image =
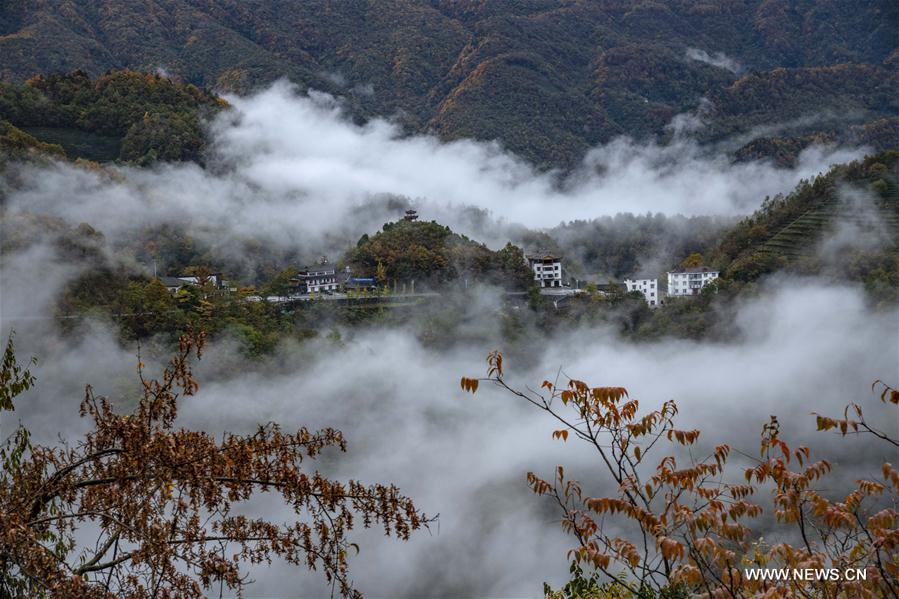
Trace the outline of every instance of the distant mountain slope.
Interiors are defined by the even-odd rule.
[[[898,88],[899,6],[891,0],[860,3],[849,0],[747,0],[739,2],[584,0],[363,0],[345,3],[320,0],[33,0],[0,5],[0,77],[18,82],[39,73],[83,69],[94,75],[116,68],[166,72],[191,83],[212,88],[245,90],[284,76],[304,85],[346,96],[356,116],[394,115],[412,131],[434,130],[445,138],[498,139],[513,150],[541,164],[568,165],[580,157],[586,148],[619,134],[660,134],[673,115],[696,107],[703,96],[713,101],[704,135],[710,142],[765,126],[764,136],[794,140],[778,143],[779,149],[801,147],[819,133],[836,140],[851,126],[899,115],[894,90]],[[879,148],[898,144],[892,133],[868,139]],[[764,142],[749,153],[765,152]]]
[[[141,164],[164,160],[199,160],[206,139],[200,120],[227,105],[224,101],[189,84],[178,84],[160,76],[127,71],[114,71],[91,80],[84,72],[76,71],[72,74],[33,77],[24,85],[0,83],[0,124],[8,122],[42,141],[60,145],[70,157],[104,161],[119,159]]]
[[[899,151],[889,151],[838,167],[810,182],[802,182],[792,194],[767,199],[762,208],[739,223],[722,241],[712,258],[727,279],[750,281],[770,272],[786,267],[799,272],[836,275],[842,280],[864,280],[889,275],[893,296],[899,289]]]
[[[815,248],[814,242],[818,241],[837,226],[853,226],[862,229],[868,225],[872,217],[876,218],[883,232],[888,234],[894,240],[899,240],[899,185],[893,180],[884,179],[887,193],[883,195],[881,204],[868,213],[861,211],[847,210],[846,202],[840,202],[838,198],[825,196],[820,203],[810,208],[793,221],[783,227],[757,249],[757,252],[781,255],[788,259],[797,259],[813,255]]]

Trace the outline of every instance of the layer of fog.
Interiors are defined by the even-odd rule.
[[[896,244],[889,226],[882,220],[880,211],[877,207],[877,200],[869,191],[844,185],[839,191],[839,200],[834,209],[839,216],[833,229],[819,241],[815,249],[818,256],[827,264],[845,268],[846,256],[855,251],[870,251],[880,248],[892,247]]]
[[[530,493],[523,477],[530,469],[549,477],[558,463],[596,493],[612,489],[600,483],[598,463],[584,446],[552,440],[553,420],[486,386],[474,398],[458,390],[459,376],[483,373],[483,356],[498,344],[497,296],[486,292],[472,298],[470,309],[458,317],[476,323],[485,341],[459,349],[439,351],[425,349],[407,329],[343,331],[342,343],[321,339],[298,346],[287,344],[264,363],[247,363],[226,339],[213,344],[196,370],[202,386],[200,394],[183,402],[180,424],[212,431],[252,431],[255,424],[275,420],[287,428],[335,426],[343,431],[351,443],[346,456],[327,455],[321,464],[333,477],[395,482],[427,512],[440,515],[439,525],[404,544],[383,538],[376,531],[356,535],[362,552],[351,560],[353,579],[368,596],[531,596],[539,594],[543,580],[559,585],[568,573],[565,552],[572,542],[561,533],[552,506]],[[859,288],[826,286],[811,280],[769,280],[759,297],[741,305],[736,321],[741,340],[713,345],[682,341],[633,344],[621,341],[610,329],[585,329],[546,340],[523,373],[514,360],[508,364],[510,383],[535,387],[560,371],[597,385],[624,385],[648,410],[671,398],[680,402],[682,428],[698,427],[706,431],[696,455],[723,441],[750,454],[756,450],[759,430],[770,414],[779,415],[786,438],[819,449],[836,463],[837,477],[875,475],[888,451],[867,439],[844,439],[814,431],[813,411],[839,415],[846,402],[859,401],[874,415],[881,413],[868,387],[876,377],[894,381],[899,375],[899,312],[871,313]],[[38,356],[38,386],[19,400],[14,419],[4,415],[2,435],[9,433],[17,418],[33,429],[36,441],[74,440],[86,425],[77,418],[77,407],[87,382],[125,407],[134,401],[136,347],[119,345],[113,332],[101,324],[90,324],[80,337],[60,337],[53,320],[3,320],[2,335],[15,323],[20,357]],[[41,247],[6,257],[2,271],[3,314],[52,313],[52,302],[61,284],[78,271],[74,266],[56,263]],[[256,581],[246,596],[323,596],[321,576],[275,562],[272,566],[249,570]],[[270,496],[250,506],[277,520],[290,521],[291,515]],[[144,360],[162,363],[166,350],[150,351]],[[898,435],[896,423],[880,422]]]
[[[17,186],[1,188],[7,210],[26,210],[60,216],[73,223],[87,222],[114,240],[128,237],[135,228],[171,223],[196,227],[226,250],[229,239],[238,236],[312,248],[337,235],[346,241],[398,217],[397,209],[377,199],[400,196],[416,206],[424,219],[436,219],[465,233],[479,233],[493,246],[508,240],[507,230],[474,231],[465,207],[487,210],[494,220],[545,229],[561,222],[623,212],[698,215],[729,215],[750,213],[766,196],[791,190],[800,179],[812,177],[832,165],[859,157],[860,151],[811,146],[802,153],[795,168],[785,169],[760,161],[733,164],[726,155],[701,148],[689,135],[691,127],[683,128],[684,116],[672,123],[673,139],[669,144],[638,143],[623,136],[588,152],[580,168],[569,174],[540,172],[494,143],[466,141],[443,143],[430,136],[404,136],[392,122],[378,118],[360,126],[345,118],[339,100],[323,94],[298,95],[289,85],[281,82],[254,96],[228,98],[234,107],[211,123],[212,142],[207,169],[192,164],[164,165],[151,169],[112,167],[96,172],[61,163],[51,168],[24,167],[17,175]]]
[[[16,189],[7,189],[5,210],[51,213],[72,223],[89,222],[113,241],[149,225],[176,221],[194,230],[215,231],[222,250],[237,236],[315,245],[336,231],[351,235],[378,228],[396,209],[384,194],[407,196],[423,214],[467,231],[483,224],[482,213],[464,206],[490,210],[497,218],[539,227],[626,210],[729,215],[750,210],[766,195],[788,190],[798,181],[857,154],[809,149],[795,170],[778,169],[763,163],[730,165],[724,157],[709,156],[680,133],[672,146],[638,145],[623,138],[592,151],[583,169],[560,181],[554,174],[541,174],[493,144],[466,142],[442,144],[429,137],[404,138],[385,120],[358,126],[345,121],[335,100],[322,96],[299,98],[281,84],[255,97],[232,99],[236,111],[215,122],[214,158],[208,171],[192,165],[94,172],[61,165],[48,169],[23,169]],[[257,423],[275,419],[286,427],[336,426],[350,440],[350,453],[323,461],[332,475],[398,483],[428,513],[440,513],[440,526],[403,545],[375,534],[360,534],[361,554],[351,559],[353,578],[368,596],[534,596],[545,579],[557,585],[567,576],[566,550],[569,546],[549,506],[527,490],[523,474],[530,469],[547,476],[558,462],[596,489],[596,464],[582,446],[551,441],[552,420],[486,388],[473,398],[458,390],[459,376],[483,373],[483,356],[497,345],[496,296],[487,293],[473,298],[466,314],[485,341],[441,352],[424,348],[408,330],[345,331],[342,345],[321,339],[299,346],[286,345],[265,363],[247,363],[227,340],[214,342],[200,366],[201,394],[183,403],[181,424],[212,430],[248,431]],[[786,436],[827,450],[842,472],[875,472],[884,455],[865,439],[841,439],[815,432],[812,410],[837,414],[848,401],[870,402],[870,381],[897,378],[897,312],[870,313],[859,288],[826,286],[813,281],[773,280],[737,312],[741,340],[715,345],[681,341],[628,344],[607,329],[588,329],[545,340],[522,373],[511,363],[513,381],[536,386],[559,370],[599,385],[624,385],[649,408],[671,398],[680,401],[684,428],[697,424],[706,431],[703,448],[724,441],[753,453],[761,425],[772,412],[780,415]],[[43,243],[4,257],[0,274],[0,332],[4,338],[14,326],[20,357],[38,356],[38,387],[19,399],[17,413],[3,416],[2,436],[20,419],[32,429],[36,443],[76,438],[85,428],[76,411],[86,383],[126,406],[135,398],[135,346],[121,346],[108,325],[86,322],[79,336],[62,337],[53,311],[62,286],[83,267],[62,261]],[[247,596],[321,596],[320,576],[277,564],[251,571],[257,582]],[[271,502],[265,506],[268,517],[289,519],[290,514]],[[166,350],[150,348],[144,361],[162,363]]]

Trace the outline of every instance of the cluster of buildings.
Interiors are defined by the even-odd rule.
[[[660,287],[658,278],[643,274],[639,274],[624,279],[622,284],[611,283],[598,285],[598,291],[607,294],[613,292],[615,287],[626,293],[635,292],[640,293],[650,307],[656,307],[663,304],[666,297],[683,297],[699,295],[700,291],[719,277],[718,271],[706,266],[679,267],[667,273],[667,290],[663,291]],[[289,295],[333,294],[342,290],[349,291],[373,290],[377,288],[376,279],[369,277],[353,277],[349,267],[339,273],[334,265],[322,256],[314,266],[306,266],[289,280]],[[546,293],[555,295],[580,292],[579,284],[572,290],[570,282],[565,281],[561,258],[549,252],[540,252],[527,255],[527,262],[534,275],[534,280],[538,287]],[[236,291],[222,277],[221,273],[212,273],[205,276],[186,275],[174,277],[159,278],[172,294],[185,285],[201,286],[215,293],[225,293]],[[412,210],[406,220],[414,220],[417,216]]]
[[[661,305],[666,297],[684,297],[698,295],[704,287],[716,280],[721,273],[707,266],[680,267],[667,273],[667,288],[664,292],[660,287],[658,278],[644,274],[636,274],[625,279],[622,284],[612,283],[597,285],[599,293],[612,293],[616,290],[628,293],[640,293],[651,308]],[[333,294],[342,290],[351,291],[373,290],[377,288],[377,281],[370,277],[353,277],[348,266],[344,272],[338,273],[336,267],[328,262],[327,257],[321,257],[314,266],[306,266],[289,280],[289,295]],[[534,281],[544,293],[552,295],[563,295],[580,292],[580,281],[576,281],[575,289],[566,280],[561,258],[548,251],[538,251],[526,256],[527,263],[534,275]],[[160,278],[172,294],[185,285],[199,286],[219,292],[235,291],[222,278],[221,273],[212,273],[204,277],[189,275]],[[401,218],[410,223],[419,219],[418,213],[410,207]]]
[[[704,287],[719,278],[720,272],[706,266],[697,266],[695,267],[683,267],[667,272],[667,290],[664,297],[681,297],[698,295]],[[661,305],[662,295],[658,286],[658,279],[646,277],[637,276],[632,279],[627,277],[624,282],[627,292],[641,292],[649,306]]]
[[[660,288],[658,278],[643,274],[639,274],[626,278],[622,285],[624,291],[641,293],[649,307],[657,307],[663,303],[665,297],[683,297],[697,295],[701,292],[702,288],[716,280],[720,275],[719,271],[706,266],[679,267],[667,273],[667,291],[663,292]],[[561,258],[545,251],[527,255],[528,264],[534,273],[534,280],[541,289],[555,289],[570,288],[570,283],[563,282],[563,270]],[[600,291],[609,292],[611,285],[599,285]]]

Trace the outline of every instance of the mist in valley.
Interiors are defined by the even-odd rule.
[[[461,341],[437,347],[421,343],[415,314],[404,326],[347,328],[301,343],[287,340],[263,360],[247,360],[228,336],[213,341],[195,370],[202,389],[181,403],[180,425],[212,431],[252,432],[259,423],[277,421],[286,429],[336,427],[348,437],[347,454],[327,453],[316,465],[336,478],[394,482],[437,522],[405,543],[382,537],[377,529],[353,534],[361,552],[350,558],[351,578],[367,596],[535,596],[545,580],[558,587],[568,576],[567,550],[575,544],[561,532],[553,507],[527,489],[525,472],[548,476],[559,463],[593,493],[613,492],[589,448],[552,439],[552,419],[488,385],[473,396],[459,390],[459,377],[483,375],[487,353],[497,348],[507,353],[511,386],[537,388],[544,379],[574,377],[597,386],[625,386],[647,411],[672,398],[680,404],[679,428],[702,428],[697,456],[724,442],[748,454],[756,454],[761,427],[773,413],[779,417],[785,437],[835,462],[835,481],[874,474],[889,455],[867,439],[816,432],[813,411],[838,416],[850,401],[877,409],[869,387],[876,378],[895,383],[899,372],[899,310],[872,311],[861,287],[781,276],[769,278],[735,307],[732,338],[714,343],[671,339],[637,343],[623,339],[611,326],[584,326],[503,348],[502,319],[511,310],[499,290],[474,286],[456,314]],[[707,153],[685,136],[668,146],[642,145],[623,138],[593,150],[574,174],[542,173],[497,145],[463,141],[444,144],[431,137],[402,137],[388,120],[356,125],[343,118],[339,100],[320,94],[300,98],[284,83],[257,95],[229,100],[234,107],[210,125],[214,141],[208,167],[173,165],[142,169],[112,166],[95,172],[63,163],[47,167],[21,166],[3,185],[4,228],[24,214],[58,218],[72,226],[88,222],[115,249],[144,227],[175,223],[190,230],[217,252],[243,260],[238,238],[312,254],[337,250],[397,217],[397,203],[415,206],[421,214],[498,248],[526,228],[540,231],[574,219],[591,219],[623,212],[730,218],[753,211],[767,195],[787,192],[799,181],[862,154],[862,150],[814,147],[804,152],[795,168],[783,169],[764,162],[734,163]],[[85,429],[77,410],[86,383],[126,410],[138,393],[136,344],[121,343],[111,322],[80,317],[76,334],[62,334],[57,299],[65,285],[89,267],[55,250],[56,233],[40,230],[31,241],[4,253],[0,279],[3,338],[14,329],[19,358],[37,357],[37,386],[17,400],[17,411],[0,422],[4,439],[20,421],[31,429],[36,442],[73,441]],[[319,574],[277,563],[247,569],[254,580],[246,596],[321,596],[326,590]],[[274,520],[290,519],[292,512],[265,495],[246,509],[262,508]],[[161,366],[171,349],[152,339],[141,348],[144,362]],[[106,248],[101,260],[148,272],[152,266]],[[730,466],[738,477],[745,458],[735,455]],[[899,423],[883,423],[897,434]],[[674,266],[659,259],[656,269]]]

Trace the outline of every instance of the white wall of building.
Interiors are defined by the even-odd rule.
[[[338,291],[338,284],[335,276],[330,278],[325,277],[325,278],[310,280],[307,284],[308,293],[318,293],[326,291]]]
[[[339,291],[339,284],[336,271],[333,267],[319,265],[317,268],[311,268],[300,272],[295,280],[301,293],[311,293],[334,292]]]
[[[689,268],[682,270],[668,272],[668,288],[667,295],[673,297],[696,295],[700,293],[701,289],[718,278],[720,273],[718,271],[706,270],[698,268]]]
[[[658,279],[628,279],[623,280],[628,292],[636,291],[641,293],[648,305],[654,307],[659,305],[660,301],[660,296],[658,286]]]
[[[534,258],[529,258],[529,264],[534,272],[534,280],[542,287],[562,287],[562,269],[560,259]]]

